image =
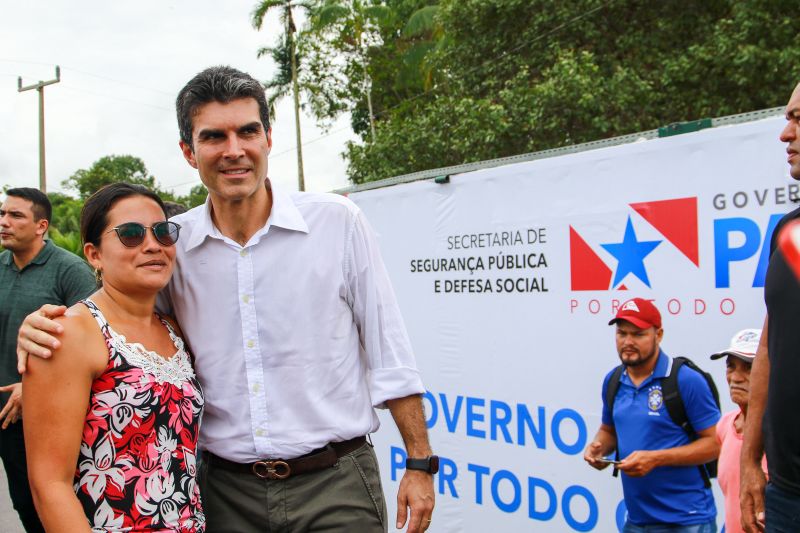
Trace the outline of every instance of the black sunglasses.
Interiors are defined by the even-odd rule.
[[[144,241],[147,228],[151,230],[155,238],[161,245],[168,246],[173,246],[177,241],[179,237],[180,225],[174,222],[168,221],[154,223],[152,226],[145,226],[142,224],[135,222],[124,223],[107,231],[106,233],[113,231],[117,233],[119,239],[122,244],[127,247],[135,247],[140,245]]]

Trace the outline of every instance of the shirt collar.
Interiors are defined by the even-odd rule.
[[[290,230],[308,233],[308,226],[290,195],[281,187],[274,182],[270,180],[270,187],[272,198],[272,206],[270,215],[264,227],[255,234],[258,235],[266,233],[271,225]],[[206,199],[204,205],[197,208],[197,213],[191,213],[196,221],[186,246],[186,250],[188,251],[198,246],[205,241],[206,237],[225,238],[214,224],[211,215],[211,202],[209,194]]]
[[[292,198],[281,186],[271,181],[272,201],[272,208],[267,226],[272,225],[286,229],[306,233],[310,232],[308,226]]]
[[[652,375],[653,378],[664,378],[668,376],[671,370],[672,366],[672,359],[665,354],[663,350],[659,349],[658,359]]]
[[[44,264],[49,258],[52,254],[54,250],[54,246],[50,240],[45,240],[45,244],[38,254],[33,258],[29,264]]]
[[[659,352],[657,357],[657,361],[653,371],[638,387],[640,388],[654,379],[659,379],[667,377],[671,371],[673,362],[672,358],[668,357],[659,347]],[[633,386],[626,369],[623,373],[624,379],[627,384]]]

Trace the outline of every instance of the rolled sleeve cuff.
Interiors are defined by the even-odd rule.
[[[407,367],[392,368],[375,370],[370,371],[368,378],[369,388],[372,404],[376,408],[386,409],[385,401],[417,394],[423,394],[425,389],[421,379],[419,371],[415,368]]]

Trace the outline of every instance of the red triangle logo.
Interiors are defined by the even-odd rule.
[[[624,283],[617,288],[617,290],[628,290],[628,289]]]
[[[684,198],[649,202],[630,204],[630,206],[654,227],[692,262],[699,267],[698,222],[697,197]]]
[[[578,233],[570,225],[570,255],[571,277],[571,287],[572,291],[593,290],[608,290],[613,272],[607,266],[588,245]]]

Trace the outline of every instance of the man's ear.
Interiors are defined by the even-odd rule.
[[[41,236],[43,236],[47,231],[49,227],[49,221],[47,221],[44,217],[36,222],[37,224],[36,235]]]
[[[271,150],[272,146],[272,136],[271,134],[272,130],[271,126],[267,130],[266,134],[268,145],[268,152]]]
[[[193,168],[197,169],[197,164],[194,153],[193,148],[187,143],[182,140],[179,141],[179,145],[185,159]]]

